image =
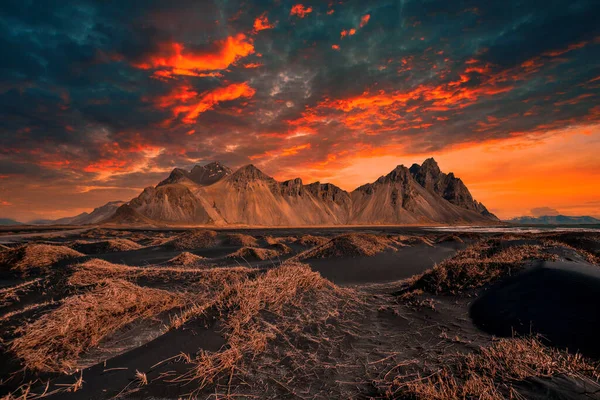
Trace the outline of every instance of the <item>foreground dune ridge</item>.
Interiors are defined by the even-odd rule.
[[[381,397],[409,397],[445,399],[487,395],[493,400],[529,391],[525,382],[532,378],[546,379],[568,388],[581,382],[593,389],[598,379],[596,363],[576,353],[572,354],[548,346],[547,340],[533,337],[503,339],[498,342],[482,342],[478,345],[439,357],[433,352],[421,361],[403,359],[398,351],[415,339],[386,329],[385,340],[375,338],[373,328],[429,313],[434,320],[442,317],[452,303],[509,277],[518,281],[520,272],[533,263],[567,258],[591,265],[597,261],[597,239],[589,235],[518,235],[487,238],[471,234],[383,235],[359,233],[338,235],[305,251],[301,242],[302,236],[256,236],[254,240],[282,258],[263,267],[210,267],[215,261],[168,246],[155,247],[161,251],[180,251],[179,255],[159,264],[138,267],[112,263],[99,259],[56,265],[39,277],[0,293],[26,295],[56,273],[70,293],[64,298],[5,314],[0,323],[31,313],[40,317],[15,330],[9,348],[30,370],[45,374],[56,372],[72,373],[79,368],[81,357],[128,327],[141,324],[155,327],[162,332],[158,337],[169,337],[169,332],[185,331],[198,321],[218,321],[219,328],[215,333],[224,343],[210,350],[196,347],[196,351],[180,355],[165,365],[178,364],[177,373],[166,378],[144,368],[133,374],[131,384],[123,384],[125,397],[169,382],[186,387],[193,397],[204,397],[205,392],[242,390],[245,394],[262,393],[267,397],[278,397],[285,393],[295,393],[318,376],[324,386],[312,395],[348,397],[352,388],[338,383],[328,371],[351,378],[360,362],[369,366],[365,374],[372,379],[371,389]],[[324,256],[338,261],[341,269],[347,260],[396,253],[415,247],[424,249],[450,245],[467,247],[429,270],[405,281],[370,287],[343,288],[321,277],[310,265],[296,262],[299,255],[316,253],[303,259],[310,263]],[[227,239],[229,234],[188,233],[171,235],[171,239],[184,237],[189,249],[209,250],[222,244],[233,246]],[[73,386],[55,386],[50,390],[85,391],[95,387],[96,377],[88,375],[92,386],[86,387],[86,369]],[[444,329],[436,340],[461,347],[465,339],[447,334]],[[40,394],[39,383],[13,390],[13,397],[28,389],[28,399]],[[237,385],[243,381],[262,382],[251,388]],[[292,253],[286,256],[277,247],[289,248]],[[520,352],[522,361],[510,364]],[[423,374],[424,379],[414,380],[415,373]],[[456,299],[448,303],[439,295]],[[362,362],[370,354],[377,358]],[[152,242],[147,232],[143,240]],[[355,246],[363,246],[357,255]],[[432,335],[425,329],[421,334]]]

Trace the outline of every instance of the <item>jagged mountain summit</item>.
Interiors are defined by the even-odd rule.
[[[441,171],[437,163],[432,157],[424,161],[422,165],[413,164],[409,170],[414,179],[422,186],[428,190],[439,195],[451,203],[465,209],[475,211],[483,215],[498,219],[494,215],[489,212],[485,206],[474,199],[466,186],[460,178],[456,178],[453,173],[446,174]]]
[[[148,187],[139,196],[123,206],[105,222],[121,224],[144,223],[190,225],[244,225],[277,226],[343,225],[354,224],[360,225],[441,224],[478,224],[499,222],[481,203],[475,201],[464,183],[453,175],[442,173],[434,159],[428,159],[420,166],[416,164],[409,168],[398,166],[387,175],[360,187],[350,193],[332,184],[316,182],[305,185],[300,178],[280,182],[262,172],[253,165],[247,165],[234,172],[226,166],[216,163],[195,167],[189,172],[182,169],[174,169],[169,177],[154,187]]]
[[[191,181],[191,183],[199,185],[210,185],[219,181],[233,172],[229,167],[223,165],[218,162],[213,162],[203,166],[195,165],[189,172],[179,168],[174,169],[168,178],[158,184],[159,186],[176,183],[182,183],[184,184]]]

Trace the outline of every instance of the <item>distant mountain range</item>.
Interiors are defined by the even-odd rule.
[[[575,216],[555,215],[550,216],[546,216],[534,217],[526,216],[518,217],[508,220],[509,223],[522,224],[551,225],[567,225],[590,224],[600,224],[600,220],[590,216]]]
[[[500,222],[484,205],[474,200],[465,184],[453,174],[444,174],[434,159],[430,158],[421,165],[415,164],[409,168],[401,165],[386,175],[351,192],[347,192],[332,184],[316,182],[305,185],[300,178],[279,182],[252,165],[247,165],[235,171],[217,162],[195,167],[190,171],[177,168],[167,178],[154,187],[148,187],[137,197],[117,208],[113,215],[102,222],[117,224],[141,224],[206,225],[225,226],[229,225],[288,226],[334,225],[471,224],[488,224]]]
[[[30,224],[39,225],[76,225],[97,224],[113,216],[118,208],[126,202],[121,201],[112,201],[100,207],[95,208],[92,212],[89,213],[85,212],[72,217],[67,217],[55,220],[39,220],[31,221]]]
[[[12,219],[6,218],[0,218],[0,226],[11,225],[23,225],[22,223]]]

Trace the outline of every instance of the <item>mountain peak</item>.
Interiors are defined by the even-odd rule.
[[[263,172],[251,163],[240,168],[234,173],[233,172],[232,178],[236,181],[242,181],[263,180],[274,180]]]
[[[180,168],[176,168],[173,170],[168,178],[158,184],[160,186],[168,184],[189,182],[190,181],[198,185],[207,186],[212,184],[231,174],[232,170],[229,168],[216,161],[217,162],[212,162],[203,166],[199,165],[195,165],[189,172]]]
[[[422,163],[421,168],[422,169],[435,175],[437,175],[441,173],[441,171],[438,164],[435,160],[434,158],[428,158]]]

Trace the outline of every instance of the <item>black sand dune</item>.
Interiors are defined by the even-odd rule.
[[[600,268],[589,264],[563,261],[561,262],[544,262],[522,274],[518,275],[492,287],[473,303],[469,313],[475,324],[483,330],[498,336],[509,337],[514,333],[522,335],[532,334],[541,334],[551,345],[562,348],[567,348],[572,352],[578,351],[587,356],[600,357],[600,342],[597,337],[600,326],[600,309],[597,305],[600,294]]]
[[[83,376],[84,384],[81,390],[74,393],[60,393],[49,397],[55,399],[67,398],[71,400],[104,399],[114,398],[129,385],[129,389],[139,389],[135,380],[136,370],[145,373],[150,381],[162,374],[176,372],[178,376],[187,372],[188,368],[185,363],[169,362],[161,362],[183,353],[193,356],[201,349],[209,351],[218,351],[226,342],[219,333],[218,323],[205,327],[206,320],[198,319],[187,324],[181,329],[172,330],[141,346],[118,356],[83,370]],[[143,392],[129,394],[126,398],[183,398],[193,389],[180,383],[169,383],[164,381],[160,384],[152,384],[143,387]],[[73,376],[58,378],[57,383],[72,384],[74,380]]]
[[[456,251],[467,246],[462,243],[452,242],[443,242],[432,247],[424,244],[400,248],[396,251],[388,250],[370,257],[318,259],[311,259],[306,261],[312,268],[326,278],[337,284],[357,284],[387,282],[404,279],[423,272],[441,261],[454,255]]]

